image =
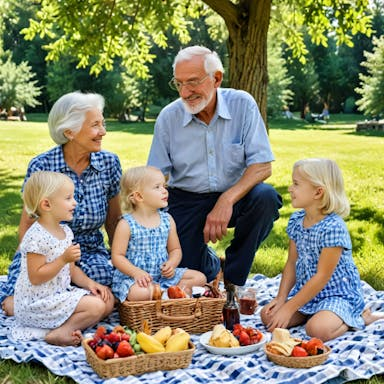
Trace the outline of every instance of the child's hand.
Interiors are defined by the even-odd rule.
[[[167,262],[166,262],[162,264],[161,269],[161,275],[166,278],[172,278],[175,274],[175,269]]]
[[[93,281],[91,285],[90,284],[89,289],[93,295],[100,297],[104,302],[107,302],[109,298],[111,298],[113,295],[110,289],[106,286],[105,286]]]
[[[79,261],[81,257],[81,253],[80,246],[79,244],[72,244],[72,245],[68,247],[62,255],[63,260],[67,263],[75,262]]]
[[[135,274],[134,278],[139,287],[142,287],[147,288],[152,281],[152,276],[148,273],[142,270],[139,270],[139,272]]]

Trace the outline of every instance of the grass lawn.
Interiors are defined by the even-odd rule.
[[[257,254],[251,272],[274,276],[281,272],[286,259],[288,239],[285,232],[289,216],[293,212],[287,189],[290,183],[292,164],[299,159],[309,157],[328,157],[336,160],[343,172],[347,191],[351,204],[351,214],[346,220],[353,241],[354,257],[362,278],[378,290],[384,290],[384,267],[382,255],[384,254],[384,177],[381,159],[384,148],[384,133],[356,133],[355,126],[359,117],[355,115],[331,115],[331,121],[326,125],[317,124],[311,125],[298,120],[275,119],[270,122],[270,139],[276,159],[273,165],[273,175],[269,181],[282,194],[284,202],[280,219],[276,222],[273,230]],[[45,116],[32,114],[27,122],[8,122],[0,121],[0,131],[2,139],[0,143],[0,274],[6,274],[17,245],[17,229],[21,207],[20,189],[29,160],[34,156],[52,147],[52,142],[49,136]],[[110,121],[106,123],[108,132],[104,140],[103,148],[117,153],[120,157],[123,169],[132,166],[145,164],[152,138],[153,122],[124,124]],[[10,382],[15,383],[73,383],[70,379],[56,377],[43,367],[33,364],[19,364],[6,360],[0,360],[0,383]],[[384,377],[380,375],[368,380],[361,380],[354,383],[384,383]],[[231,237],[230,233],[224,241],[214,247],[222,254]]]

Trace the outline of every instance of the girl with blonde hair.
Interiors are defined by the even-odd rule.
[[[23,192],[24,206],[27,214],[36,220],[26,232],[20,245],[21,265],[14,292],[14,306],[15,324],[12,330],[12,337],[17,340],[45,339],[48,343],[63,346],[80,344],[82,337],[81,331],[96,324],[113,311],[114,299],[109,289],[89,278],[75,263],[81,259],[80,244],[73,244],[73,234],[68,225],[61,222],[71,222],[77,202],[74,197],[74,184],[69,177],[61,173],[46,171],[40,171],[32,174],[25,184]]]
[[[176,284],[190,295],[193,286],[203,286],[206,282],[205,275],[199,271],[178,267],[181,260],[182,253],[174,219],[164,210],[168,205],[168,193],[165,182],[165,177],[159,169],[149,166],[142,166],[128,169],[123,176],[121,182],[121,203],[124,214],[117,226],[112,245],[112,262],[116,269],[113,277],[112,290],[114,294],[120,301],[129,300],[150,300],[152,295],[154,283],[159,284],[164,289]]]
[[[282,274],[281,282],[277,296],[261,310],[261,319],[271,333],[275,328],[288,328],[306,323],[306,331],[309,336],[319,338],[325,342],[340,336],[350,329],[361,329],[384,315],[371,313],[365,306],[359,273],[353,260],[351,239],[343,218],[349,214],[350,206],[344,190],[342,173],[334,160],[314,158],[302,160],[295,163],[293,169],[292,184],[288,189],[291,196],[293,208],[302,208],[291,215],[287,229],[289,240],[288,258]]]

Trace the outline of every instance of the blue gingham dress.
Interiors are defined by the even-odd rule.
[[[296,264],[296,283],[289,295],[289,298],[295,295],[302,287],[316,272],[320,254],[323,248],[336,247],[342,247],[342,253],[340,259],[332,276],[324,288],[311,300],[298,310],[303,313],[310,315],[322,310],[334,311],[350,328],[365,329],[364,321],[361,315],[365,307],[359,273],[352,257],[352,245],[349,233],[345,224],[341,217],[334,213],[327,215],[323,220],[308,228],[303,228],[303,220],[306,212],[302,210],[292,214],[287,227],[287,234],[296,244],[298,256]]]
[[[74,241],[81,245],[81,260],[77,264],[90,278],[101,284],[110,286],[112,282],[113,268],[110,261],[110,254],[106,247],[101,229],[106,219],[109,201],[120,192],[120,180],[122,173],[119,158],[115,154],[105,151],[90,153],[90,164],[80,177],[65,163],[62,146],[56,146],[50,150],[35,157],[29,164],[24,183],[35,171],[49,171],[60,172],[70,177],[75,184],[75,197],[77,204],[72,221],[68,223],[74,234]],[[0,303],[6,296],[13,295],[15,283],[20,269],[20,252],[16,252],[9,268],[7,282],[2,284],[0,291]]]
[[[38,339],[44,336],[44,331],[60,327],[73,313],[82,297],[90,293],[89,291],[71,285],[70,264],[67,263],[52,279],[37,285],[32,284],[29,279],[27,265],[27,253],[34,253],[44,255],[47,263],[52,262],[64,253],[65,250],[72,244],[73,234],[70,228],[66,225],[61,225],[65,233],[65,238],[60,240],[55,237],[36,221],[26,232],[20,246],[21,252],[21,266],[19,275],[16,283],[14,297],[15,324],[11,331],[14,339],[25,340]]]
[[[187,268],[176,268],[174,276],[168,279],[161,276],[161,265],[168,260],[167,244],[170,228],[170,218],[168,213],[159,210],[160,218],[160,226],[153,228],[148,228],[141,225],[135,220],[131,214],[124,214],[123,219],[127,221],[129,225],[131,234],[126,254],[127,259],[136,266],[149,273],[152,277],[154,282],[157,282],[164,289],[176,284],[180,281]],[[112,288],[113,293],[121,302],[126,299],[130,288],[135,282],[133,278],[124,274],[115,268],[113,279]]]

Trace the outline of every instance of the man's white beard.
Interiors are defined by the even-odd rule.
[[[193,114],[197,114],[204,110],[208,104],[209,104],[213,97],[215,92],[215,89],[213,89],[211,93],[208,97],[209,98],[204,98],[196,105],[192,107],[182,98],[182,100],[185,110],[189,113]]]

